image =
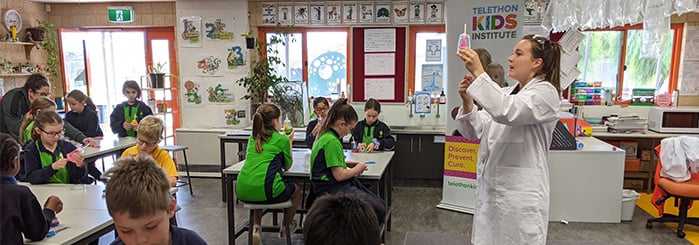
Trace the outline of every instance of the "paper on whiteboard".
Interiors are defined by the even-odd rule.
[[[682,65],[682,69],[679,86],[680,90],[680,95],[684,96],[687,95],[699,95],[699,83],[695,80],[699,75],[699,62],[695,61],[685,61]]]
[[[364,84],[364,100],[368,100],[369,98],[373,98],[379,100],[393,100],[395,96],[394,87],[395,82],[393,78],[379,78],[377,79],[365,79]]]
[[[365,66],[365,75],[395,75],[395,54],[390,53],[388,54],[365,54],[365,58],[364,62]]]
[[[569,73],[572,68],[574,68],[582,57],[578,52],[573,50],[574,51],[566,51],[561,54],[560,68],[564,73]]]
[[[584,38],[585,36],[584,34],[577,30],[570,30],[566,32],[565,33],[558,42],[565,51],[575,51]]]
[[[686,37],[685,38],[685,47],[683,48],[684,58],[685,61],[699,61],[699,26],[686,26],[687,30],[685,33]]]
[[[396,29],[364,29],[364,52],[395,52],[396,48]]]

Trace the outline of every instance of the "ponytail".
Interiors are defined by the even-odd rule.
[[[327,119],[323,121],[323,124],[319,132],[316,137],[319,137],[326,132],[340,120],[343,120],[347,123],[358,121],[358,116],[356,112],[353,107],[349,104],[349,100],[345,98],[341,98],[334,102],[329,111],[327,117]]]
[[[260,153],[263,151],[261,143],[262,143],[263,139],[262,140],[263,136],[266,139],[265,131],[263,121],[263,117],[262,115],[259,111],[254,114],[253,119],[253,123],[252,134],[254,138],[255,142],[255,147],[257,152]]]
[[[56,103],[52,100],[44,97],[39,97],[32,102],[30,106],[30,110],[26,113],[24,118],[20,126],[19,138],[22,143],[30,141],[32,139],[25,139],[24,136],[26,128],[35,118],[38,113],[42,110],[46,110],[53,106],[56,107]]]
[[[253,116],[253,124],[252,135],[254,139],[255,143],[255,148],[258,153],[263,152],[262,144],[268,142],[271,134],[267,133],[268,130],[276,131],[275,130],[273,123],[275,119],[281,118],[281,111],[276,105],[272,104],[262,104],[257,110]]]
[[[72,90],[67,96],[68,98],[72,98],[76,100],[76,101],[80,103],[84,103],[87,107],[91,108],[96,111],[97,110],[96,106],[91,99],[91,98],[79,90]]]
[[[535,75],[543,75],[544,79],[553,85],[560,95],[560,69],[561,47],[557,42],[553,42],[543,36],[533,35],[527,35],[522,39],[531,41],[532,47],[531,51],[533,58],[542,58],[542,64],[541,69],[538,70]]]
[[[13,163],[15,157],[19,156],[20,149],[20,145],[8,134],[0,133],[0,172],[6,172],[14,168]]]

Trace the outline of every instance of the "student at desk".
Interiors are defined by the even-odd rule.
[[[127,149],[122,153],[121,157],[136,157],[140,155],[148,155],[154,158],[157,165],[163,169],[168,175],[168,179],[171,187],[176,187],[179,176],[174,161],[168,152],[159,147],[158,145],[162,139],[162,137],[164,130],[164,123],[160,118],[153,116],[147,116],[141,120],[137,130],[137,138],[136,136],[137,145],[131,147]]]
[[[359,142],[360,149],[366,149],[365,151],[370,152],[374,150],[393,150],[395,146],[395,140],[390,132],[390,127],[377,119],[381,111],[381,105],[377,100],[370,98],[365,104],[364,111],[365,119],[359,122],[352,131],[352,137]]]
[[[55,217],[55,214],[61,212],[63,204],[61,200],[55,196],[50,196],[44,205],[43,210],[34,194],[25,186],[17,185],[17,181],[14,177],[19,171],[21,146],[8,134],[0,133],[0,198],[0,206],[3,209],[0,215],[0,244],[23,244],[24,240],[22,234],[28,239],[34,241],[43,240],[46,236],[52,221]]]
[[[386,212],[385,203],[380,197],[373,193],[360,183],[356,176],[367,170],[367,164],[362,162],[346,162],[341,140],[342,135],[346,135],[350,133],[353,127],[357,124],[358,118],[357,114],[353,107],[349,104],[347,99],[342,98],[335,102],[328,113],[328,117],[324,123],[319,133],[320,135],[313,147],[310,159],[311,163],[311,178],[315,196],[320,197],[324,195],[344,193],[348,195],[352,195],[369,203],[373,208],[380,224],[384,222]]]
[[[312,148],[314,142],[322,125],[323,119],[327,117],[327,112],[330,107],[328,102],[325,97],[318,97],[313,100],[313,106],[314,112],[317,118],[314,120],[310,121],[306,129],[306,136],[305,141],[306,145],[309,149]]]

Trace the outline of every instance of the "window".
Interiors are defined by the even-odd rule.
[[[446,56],[445,49],[446,51],[446,34],[443,26],[411,26],[409,31],[410,35],[409,54],[408,87],[413,93],[417,91],[430,91],[434,97],[438,97],[442,90],[446,91],[447,87],[446,74],[447,73],[445,64]]]
[[[585,37],[577,49],[582,57],[577,66],[581,73],[577,80],[588,82],[601,81],[604,88],[610,88],[622,95],[622,99],[630,99],[633,88],[647,88],[656,89],[656,94],[665,93],[677,87],[677,81],[679,62],[678,58],[680,53],[680,46],[683,24],[672,24],[669,34],[669,41],[662,44],[660,57],[643,57],[643,31],[641,25],[628,26],[610,29],[585,31]]]
[[[315,97],[320,96],[329,97],[335,99],[343,95],[349,97],[347,82],[348,43],[349,33],[349,28],[294,28],[289,34],[283,37],[286,45],[279,44],[272,48],[277,51],[277,56],[282,60],[284,65],[276,68],[277,72],[285,76],[291,81],[307,81],[309,96]],[[275,34],[273,28],[260,28],[260,32],[269,43]]]

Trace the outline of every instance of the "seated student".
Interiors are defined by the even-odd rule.
[[[51,222],[55,217],[55,214],[61,212],[63,204],[61,200],[55,196],[50,196],[46,201],[44,205],[43,210],[34,194],[25,186],[17,185],[17,181],[14,177],[19,171],[21,146],[8,134],[0,133],[0,206],[2,210],[0,213],[0,244],[23,244],[24,240],[22,234],[29,240],[36,241],[44,239],[49,229]]]
[[[311,163],[311,177],[314,193],[318,198],[324,195],[344,193],[349,195],[353,195],[365,201],[371,205],[376,213],[379,223],[383,223],[386,212],[385,202],[379,197],[373,193],[360,183],[356,176],[367,170],[368,164],[361,162],[346,162],[341,140],[342,135],[347,135],[357,123],[358,119],[357,113],[349,103],[347,99],[341,98],[334,103],[328,113],[328,117],[320,130],[319,135],[313,148],[310,159]]]
[[[207,244],[204,240],[193,231],[171,225],[169,221],[175,214],[176,206],[176,199],[169,193],[170,187],[168,178],[161,168],[157,167],[154,159],[148,156],[120,158],[112,169],[108,170],[106,174],[109,178],[105,193],[107,209],[114,222],[114,228],[119,236],[111,245],[152,244],[193,245]]]
[[[76,146],[62,139],[63,132],[63,120],[55,111],[45,110],[37,114],[34,121],[35,123],[32,133],[32,141],[25,146],[25,155],[24,153],[26,178],[31,184],[55,183],[89,184],[93,181],[87,176],[87,169],[83,163],[84,157],[80,152],[76,151]]]
[[[248,142],[245,164],[242,168],[238,177],[236,187],[236,195],[242,201],[251,203],[264,204],[279,203],[290,199],[293,206],[285,210],[283,225],[289,225],[291,233],[296,230],[297,224],[293,218],[297,209],[300,205],[301,201],[300,187],[296,184],[290,183],[283,179],[283,172],[287,170],[292,166],[291,143],[294,133],[285,136],[281,134],[282,120],[280,108],[273,104],[263,104],[257,110],[253,117],[253,130]],[[261,244],[260,233],[262,210],[254,210],[254,219],[253,244]],[[290,233],[281,228],[279,237],[284,237]]]
[[[313,106],[314,112],[317,118],[311,121],[310,121],[306,129],[306,135],[305,142],[308,148],[312,148],[312,147],[322,123],[323,119],[327,117],[327,112],[330,106],[326,98],[324,97],[318,97],[313,100]]]
[[[155,159],[156,164],[162,168],[168,175],[169,182],[172,187],[176,186],[179,175],[173,160],[169,153],[158,146],[162,138],[164,130],[164,123],[160,118],[153,116],[147,116],[141,120],[137,130],[137,145],[127,149],[122,153],[121,157],[135,157],[141,154],[145,155],[149,155]]]
[[[503,67],[500,64],[496,63],[492,63],[487,66],[486,72],[492,79],[495,82],[502,87],[507,87],[507,84],[505,80]]]
[[[395,145],[395,140],[391,134],[389,126],[377,119],[381,111],[381,105],[377,100],[370,98],[365,104],[364,111],[365,119],[359,122],[352,130],[352,137],[359,143],[358,145],[360,149],[364,148],[368,152],[375,150],[393,150]]]
[[[102,138],[103,133],[100,127],[95,105],[89,97],[79,90],[73,90],[66,96],[66,100],[71,110],[65,114],[65,121],[73,125],[84,134],[89,137]],[[87,163],[88,168],[88,172],[93,178],[99,180],[102,174],[101,171],[96,168],[95,161],[91,161]]]
[[[323,244],[344,245],[353,245],[358,244],[377,245],[381,243],[379,223],[375,214],[368,203],[354,196],[340,194],[338,195],[327,195],[317,199],[309,210],[303,225],[304,245],[319,245]]]
[[[141,120],[147,116],[153,114],[151,108],[140,100],[142,91],[137,82],[132,80],[128,80],[123,83],[122,91],[123,95],[127,97],[127,101],[120,103],[115,107],[110,116],[110,125],[112,132],[118,135],[118,137],[125,137],[129,136],[134,137],[137,135],[136,129]]]
[[[43,110],[50,110],[55,111],[57,106],[53,100],[43,97],[39,97],[32,102],[30,106],[30,110],[26,113],[22,122],[20,126],[20,142],[23,146],[28,143],[32,140],[31,137],[32,131],[34,124],[34,118],[37,114]],[[96,141],[92,138],[86,136],[72,125],[64,120],[63,128],[65,131],[65,136],[75,141],[80,142],[87,144],[96,145]]]

